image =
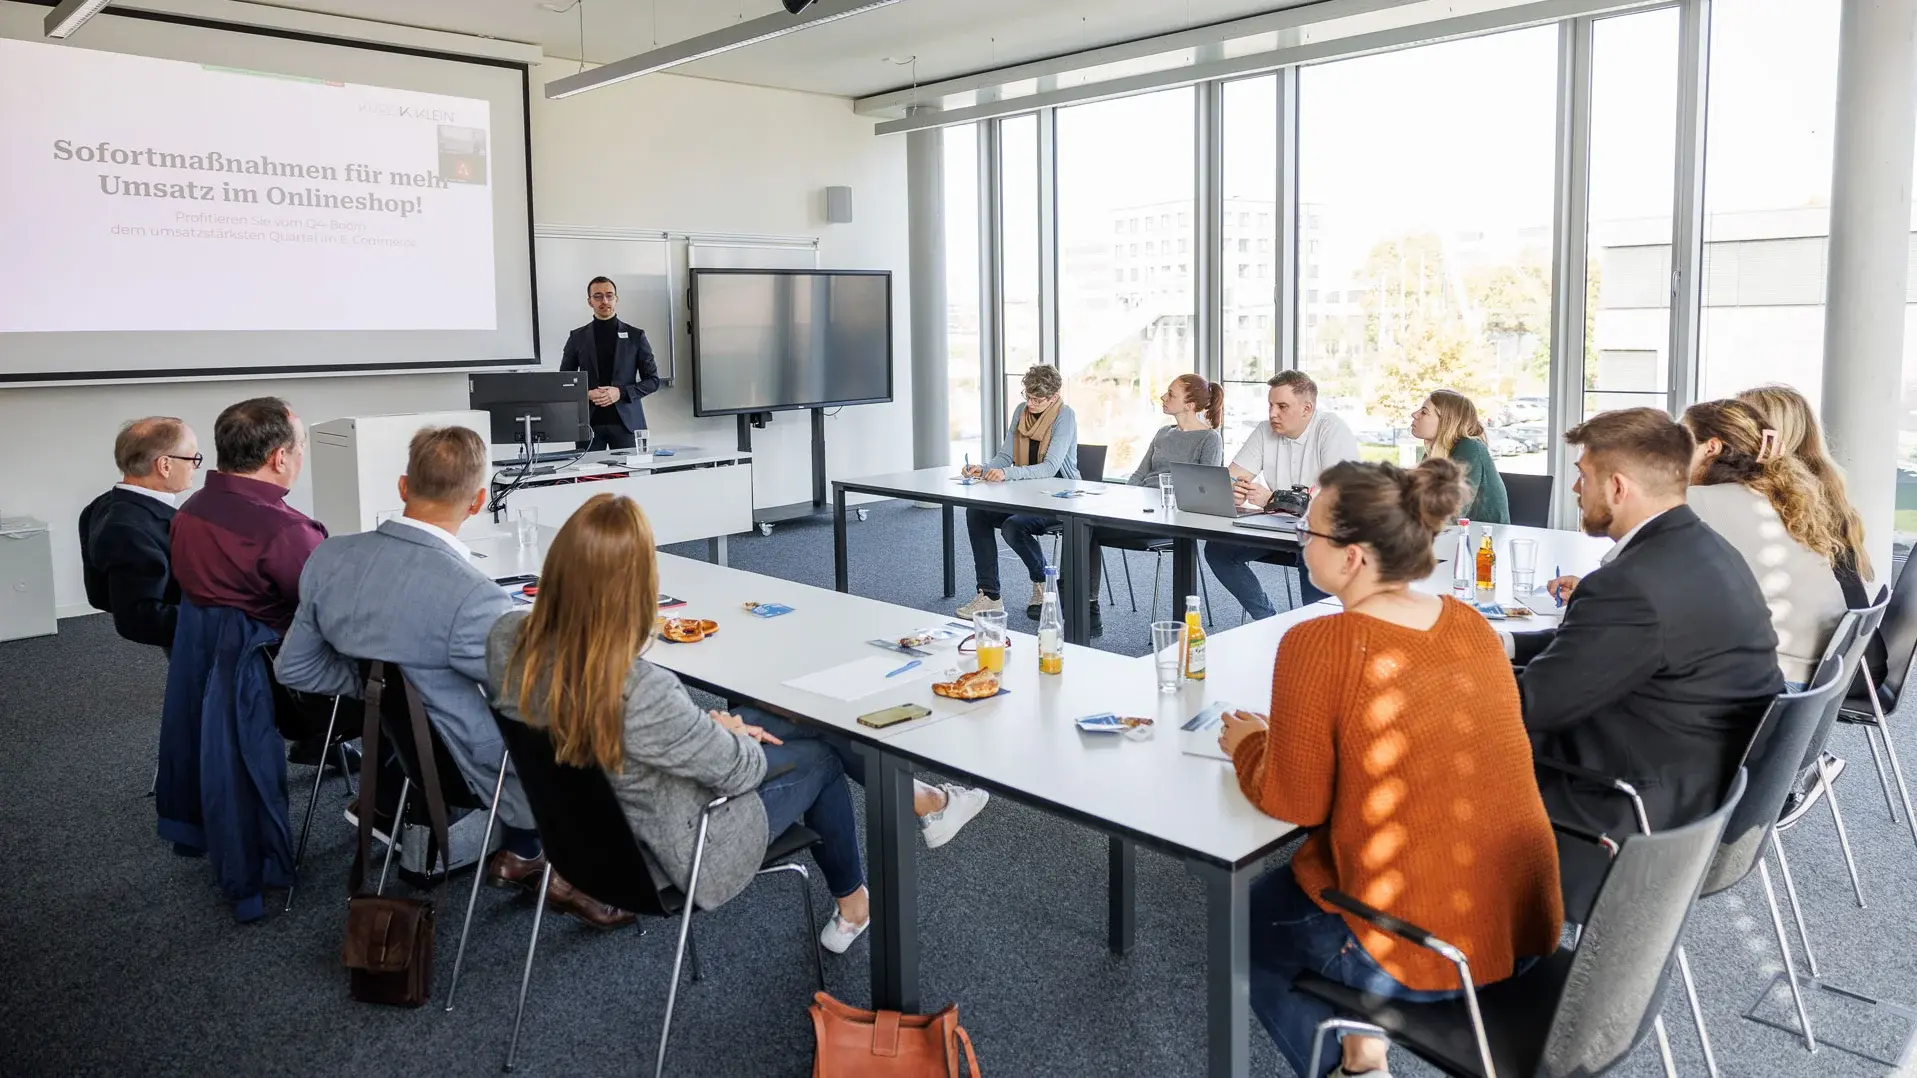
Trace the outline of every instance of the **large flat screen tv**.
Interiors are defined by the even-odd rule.
[[[885,402],[893,400],[891,273],[886,271],[694,269],[692,273],[692,374],[695,416],[714,416]]]

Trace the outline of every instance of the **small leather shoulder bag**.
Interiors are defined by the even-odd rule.
[[[809,1009],[817,1041],[813,1078],[960,1078],[960,1049],[972,1078],[980,1078],[980,1069],[966,1030],[959,1024],[956,1004],[931,1015],[906,1015],[896,1011],[872,1011],[851,1007],[820,991]]]

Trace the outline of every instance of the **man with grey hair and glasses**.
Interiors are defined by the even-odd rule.
[[[112,615],[117,634],[131,642],[171,649],[181,593],[171,570],[170,531],[178,496],[191,486],[193,476],[203,462],[193,429],[175,417],[149,417],[125,423],[115,441],[114,458],[122,479],[82,510],[78,528],[85,590],[89,604]]]

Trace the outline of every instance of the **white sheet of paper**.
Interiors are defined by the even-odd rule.
[[[915,668],[892,677],[885,676],[910,661],[899,655],[880,655],[856,660],[784,682],[786,686],[836,699],[849,701],[861,699],[888,689],[901,688],[936,672],[939,668],[924,660]]]

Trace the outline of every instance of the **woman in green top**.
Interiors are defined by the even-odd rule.
[[[1507,492],[1485,440],[1485,433],[1472,400],[1454,391],[1442,389],[1433,392],[1411,416],[1411,434],[1424,443],[1426,458],[1440,457],[1450,459],[1461,468],[1471,493],[1462,514],[1474,522],[1506,524],[1510,522]]]

